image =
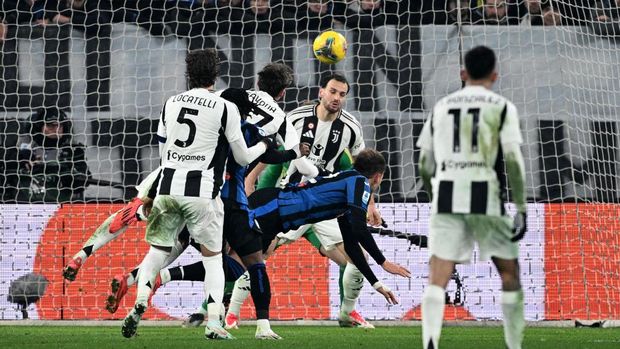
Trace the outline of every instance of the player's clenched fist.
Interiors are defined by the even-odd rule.
[[[299,146],[299,148],[301,156],[306,156],[310,154],[310,145],[307,143],[300,143]]]

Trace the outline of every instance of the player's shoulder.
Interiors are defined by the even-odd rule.
[[[297,108],[289,112],[286,116],[289,120],[293,121],[316,115],[315,114],[315,110],[316,104],[311,104],[309,105],[304,105]]]
[[[341,109],[340,119],[346,124],[361,131],[362,129],[361,123],[359,121],[354,115],[348,112],[343,109],[342,111]]]

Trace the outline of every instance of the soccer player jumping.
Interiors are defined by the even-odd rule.
[[[437,349],[441,332],[445,301],[444,292],[456,263],[469,263],[474,243],[478,243],[481,261],[491,258],[497,269],[502,281],[501,301],[504,320],[505,343],[509,349],[520,349],[525,325],[523,293],[520,282],[518,257],[519,253],[518,241],[522,239],[526,230],[526,212],[524,162],[520,147],[522,139],[516,107],[508,100],[490,90],[497,78],[496,59],[493,50],[479,45],[465,54],[465,69],[460,75],[467,84],[464,88],[439,100],[425,124],[417,145],[421,148],[420,172],[428,192],[432,194],[432,208],[429,231],[430,264],[429,281],[422,299],[423,347]],[[505,194],[504,163],[509,177],[512,197],[518,209],[513,221],[506,214],[504,206]]]

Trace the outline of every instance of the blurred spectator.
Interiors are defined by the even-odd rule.
[[[465,24],[507,25],[514,25],[519,24],[520,19],[527,12],[522,0],[448,0],[448,23],[457,23],[459,20],[458,16],[460,11],[460,23]]]
[[[0,3],[0,43],[6,39],[9,32],[9,25],[26,24],[44,24],[44,0],[2,0]]]
[[[18,201],[35,202],[64,202],[82,199],[85,188],[88,184],[90,176],[85,157],[85,149],[83,145],[78,143],[73,143],[72,124],[63,111],[56,108],[41,108],[29,120],[31,133],[22,135],[18,143],[20,164]]]
[[[597,7],[594,14],[595,19],[599,21],[604,22],[616,21],[620,20],[620,0],[604,0],[597,2]]]
[[[582,26],[591,23],[593,18],[593,11],[596,7],[596,0],[551,0],[551,6],[553,10],[561,15],[561,25],[577,25]]]
[[[69,25],[73,28],[83,32],[86,40],[86,58],[85,65],[86,69],[87,95],[86,106],[89,111],[110,110],[110,75],[111,71],[110,62],[112,9],[110,0],[45,0],[45,21],[50,24]]]
[[[524,2],[527,12],[525,16],[521,19],[521,24],[527,26],[539,26],[543,25],[548,26],[552,26],[561,24],[561,16],[559,12],[554,11],[549,0],[525,0]]]

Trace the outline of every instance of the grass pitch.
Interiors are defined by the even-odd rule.
[[[104,348],[127,349],[135,348],[146,349],[180,348],[184,349],[209,347],[250,349],[257,348],[318,348],[322,349],[337,348],[367,348],[378,349],[421,348],[421,327],[382,327],[369,331],[349,328],[323,327],[274,326],[274,330],[285,338],[280,341],[259,341],[254,339],[254,326],[246,326],[232,332],[238,339],[234,341],[214,341],[203,339],[204,327],[188,329],[177,327],[154,327],[146,326],[139,328],[137,338],[125,339],[120,335],[120,322],[118,326],[81,327],[77,326],[0,326],[0,348],[66,348],[95,349]],[[620,329],[564,328],[538,328],[526,328],[524,348],[532,349],[537,348],[585,349],[620,348]],[[443,330],[440,344],[442,349],[453,348],[504,348],[502,327],[447,327]]]

